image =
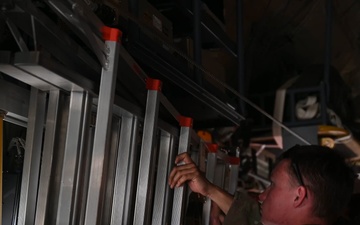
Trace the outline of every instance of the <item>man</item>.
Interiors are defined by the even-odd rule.
[[[300,146],[298,145],[286,151],[281,155],[271,175],[271,185],[266,190],[259,195],[259,204],[252,204],[248,202],[252,200],[241,194],[235,198],[223,190],[211,183],[203,176],[189,156],[185,153],[178,155],[175,161],[176,164],[183,162],[172,170],[169,177],[169,184],[171,188],[178,187],[187,183],[192,191],[207,196],[220,207],[220,208],[226,215],[224,224],[253,224],[259,222],[255,219],[259,218],[264,225],[280,224],[301,225],[306,224],[333,225],[342,214],[346,208],[351,197],[353,190],[355,175],[352,169],[346,164],[344,159],[335,151],[325,147],[313,145],[309,146]],[[247,217],[255,218],[250,220]],[[261,215],[260,219],[259,210]]]

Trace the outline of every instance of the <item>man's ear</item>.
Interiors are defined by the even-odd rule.
[[[296,189],[293,203],[294,207],[298,207],[302,205],[307,196],[307,190],[304,186],[300,186]]]

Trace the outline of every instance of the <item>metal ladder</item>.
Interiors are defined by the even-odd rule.
[[[118,40],[119,31],[110,29],[110,36],[104,43],[109,50],[107,57],[109,63],[103,68],[98,96],[94,95],[94,90],[84,83],[77,83],[51,70],[45,62],[33,60],[45,57],[41,52],[19,52],[14,62],[0,62],[0,69],[5,70],[7,74],[32,86],[28,106],[28,120],[23,122],[27,129],[26,146],[19,211],[18,224],[162,224],[182,224],[186,205],[186,188],[179,188],[172,192],[166,182],[176,154],[189,150],[190,143],[198,143],[199,139],[192,129],[192,119],[180,115],[160,91],[161,82],[150,78],[145,82],[148,92],[145,116],[135,107],[120,107],[114,100],[114,86],[117,74],[117,60],[120,54],[127,61],[133,62],[131,58],[121,46]],[[178,127],[167,124],[158,118],[159,103],[164,105],[179,123]],[[34,71],[39,69],[50,71],[51,75]],[[140,160],[138,165],[136,160],[140,155]]]
[[[192,128],[192,119],[181,115],[161,92],[161,81],[148,78],[135,61],[119,43],[121,32],[111,28],[101,27],[103,35],[102,40],[92,33],[92,28],[84,22],[94,19],[89,13],[89,18],[84,18],[86,10],[77,0],[76,7],[71,8],[59,1],[48,1],[60,10],[64,17],[92,35],[87,38],[101,64],[101,81],[98,87],[85,77],[67,68],[41,51],[29,52],[25,44],[21,45],[21,53],[1,52],[0,63],[0,71],[31,86],[31,90],[21,90],[16,94],[21,95],[20,99],[30,99],[21,103],[13,102],[8,108],[5,101],[0,103],[0,109],[4,109],[7,113],[4,120],[26,127],[27,132],[19,208],[18,225],[63,224],[79,225],[112,224],[167,224],[178,225],[183,224],[184,216],[187,205],[187,192],[186,187],[171,190],[167,183],[168,175],[173,166],[175,156],[180,153],[190,151],[190,146],[199,146],[200,140]],[[127,63],[144,82],[144,91],[148,90],[145,115],[142,110],[123,100],[114,97],[116,78],[118,74],[118,59]],[[158,117],[160,103],[177,121],[177,126],[167,124]],[[21,5],[26,10],[31,11],[35,19],[41,18],[47,24],[46,18],[39,12],[32,11]],[[48,29],[61,36],[60,32],[50,26]],[[83,54],[76,44],[72,42],[72,47]],[[3,88],[0,90],[11,92],[14,88]],[[19,108],[28,108],[28,113],[22,112]],[[10,28],[16,33],[17,29],[15,25]],[[19,35],[18,43],[24,43]],[[85,61],[89,59],[83,55]],[[93,24],[99,25],[96,20]]]

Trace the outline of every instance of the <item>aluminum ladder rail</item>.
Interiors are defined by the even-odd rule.
[[[217,163],[217,159],[218,145],[216,144],[207,144],[208,149],[207,147],[208,153],[207,152],[206,172],[206,178],[212,183],[214,183],[215,174],[215,170]],[[206,200],[203,206],[203,210],[202,215],[203,215],[202,224],[205,225],[209,225],[210,221],[210,220],[211,200],[207,197],[206,196]]]
[[[227,166],[229,170],[229,174],[228,181],[226,188],[227,192],[231,194],[232,195],[234,195],[237,190],[238,186],[239,175],[240,163],[239,151],[237,149],[236,156],[229,156],[227,161]]]
[[[52,84],[37,78],[38,73],[34,73],[38,67],[34,59],[38,59],[40,55],[36,52],[15,53],[14,65],[5,65],[8,75],[27,83],[32,86],[30,94],[29,111],[28,116],[26,142],[26,148],[24,160],[22,186],[20,194],[18,224],[46,224],[47,212],[62,212],[62,221],[69,221],[71,216],[69,212],[63,209],[67,206],[71,205],[71,201],[67,197],[76,187],[76,183],[78,160],[78,155],[81,150],[84,138],[82,135],[86,118],[89,100],[89,93],[83,89],[67,84],[53,74]],[[54,182],[50,175],[55,170],[60,179],[58,183]],[[58,160],[57,169],[53,168],[53,163]],[[68,102],[63,102],[65,94],[69,98]],[[60,89],[69,93],[70,94],[61,93]],[[60,115],[61,113],[66,114],[66,118]],[[61,139],[56,143],[56,136]],[[67,135],[63,130],[69,130]],[[61,184],[66,179],[68,183]],[[56,219],[50,221],[55,224]],[[26,72],[34,70],[31,74]],[[57,122],[62,121],[62,126]],[[67,129],[59,129],[64,126]],[[65,84],[64,86],[58,84],[60,83]],[[59,152],[62,152],[60,157]],[[66,87],[73,87],[68,89]]]
[[[99,217],[99,209],[101,193],[100,192],[104,167],[104,160],[107,146],[108,148],[110,130],[112,118],[116,82],[120,44],[120,40],[121,32],[117,29],[104,27],[103,34],[105,42],[105,48],[108,50],[106,55],[107,61],[102,70],[98,102],[93,148],[90,175],[84,224],[91,225],[96,225]]]
[[[161,81],[155,79],[147,78],[146,82],[146,86],[148,93],[141,150],[139,170],[133,224],[137,225],[150,224],[169,224],[170,220],[172,225],[181,224],[185,210],[184,206],[186,201],[184,188],[179,188],[175,191],[172,197],[170,188],[167,183],[168,176],[172,168],[172,162],[177,154],[188,151],[191,137],[193,133],[192,126],[192,119],[187,117],[181,116],[167,99],[161,92]],[[175,135],[162,129],[158,130],[158,111],[160,102],[170,112],[179,123],[180,127],[178,150],[176,153],[174,146],[176,140]],[[160,133],[160,143],[158,149],[155,142],[157,131]],[[156,155],[158,155],[158,166],[156,163]],[[156,181],[154,178],[155,172],[157,172]],[[172,211],[168,210],[171,206],[172,201]],[[157,171],[154,169],[157,165]]]
[[[189,144],[191,142],[190,138],[192,122],[193,121],[189,118],[181,116],[179,117],[180,135],[179,137],[165,130],[161,130],[160,139],[159,156],[158,158],[156,188],[155,186],[154,206],[151,224],[154,225],[177,224],[181,224],[184,218],[184,212],[186,208],[185,203],[186,202],[185,189],[178,189],[177,192],[171,189],[168,184],[168,177],[173,167],[173,163],[177,154],[184,152],[188,152]],[[176,143],[178,143],[178,149],[175,149]]]
[[[184,186],[175,189],[172,211],[172,213],[171,224],[178,225],[184,224],[183,223],[184,216],[185,210],[185,205],[186,187]],[[180,136],[178,154],[183,153],[188,151],[190,144],[192,123],[192,119],[187,117],[181,117],[180,120],[180,127],[181,125]]]
[[[139,170],[135,204],[134,220],[133,224],[140,225],[145,224],[149,224],[150,219],[151,201],[151,194],[153,190],[153,183],[155,165],[154,164],[155,150],[154,145],[156,134],[157,121],[158,117],[159,101],[159,93],[161,89],[161,82],[158,80],[148,79],[146,85],[148,92],[145,115],[141,150]]]

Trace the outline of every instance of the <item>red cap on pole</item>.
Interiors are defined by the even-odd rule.
[[[105,26],[103,26],[101,30],[103,38],[106,41],[113,41],[120,42],[120,38],[122,37],[122,32],[118,29]]]
[[[154,90],[161,91],[162,82],[160,80],[149,78],[147,78],[146,81],[146,89],[149,90]]]
[[[179,123],[181,127],[192,127],[193,123],[193,119],[189,117],[181,116],[179,118]]]

